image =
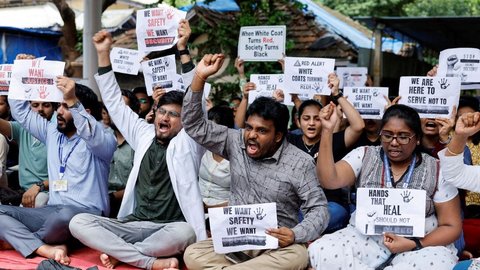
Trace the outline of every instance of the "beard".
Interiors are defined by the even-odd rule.
[[[63,120],[65,124],[65,126],[61,126],[57,124],[57,130],[62,133],[64,133],[64,134],[69,132],[77,130],[74,124],[73,120],[67,121],[63,118],[61,116],[57,116],[57,118]]]

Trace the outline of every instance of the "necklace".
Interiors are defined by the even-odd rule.
[[[309,148],[305,142],[303,138],[302,137],[302,141],[304,145],[304,146],[308,152],[308,153],[312,153],[310,152],[312,151],[316,144],[316,143],[314,144]]]

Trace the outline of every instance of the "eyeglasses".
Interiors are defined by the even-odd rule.
[[[179,118],[180,117],[180,113],[173,111],[169,111],[162,108],[158,108],[157,110],[157,114],[158,113],[163,116],[164,115],[166,114],[168,117],[176,118]]]
[[[146,104],[147,103],[147,99],[145,98],[140,98],[138,99],[141,104]]]
[[[386,133],[382,132],[380,133],[381,139],[381,141],[387,143],[391,143],[395,138],[398,143],[398,144],[405,145],[409,143],[412,138],[416,136],[415,134],[411,135],[412,136],[404,135],[394,135],[390,133]]]

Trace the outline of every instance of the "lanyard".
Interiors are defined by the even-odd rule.
[[[60,139],[60,143],[58,153],[59,158],[60,162],[59,175],[60,181],[63,177],[65,172],[66,166],[66,164],[70,156],[76,147],[79,143],[80,141],[80,137],[79,139],[78,137],[73,146],[67,154],[65,158],[63,158],[63,152],[65,135],[61,135]]]
[[[385,179],[386,187],[388,188],[392,188],[393,186],[392,181],[391,170],[388,159],[386,153],[383,153],[384,168],[386,176],[386,181]],[[406,178],[406,179],[403,184],[403,189],[407,189],[412,177],[416,161],[416,155],[414,154],[410,165],[409,166],[408,172]]]

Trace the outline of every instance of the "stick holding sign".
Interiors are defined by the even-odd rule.
[[[419,114],[421,118],[432,118],[443,117],[450,118],[453,111],[453,106],[458,106],[460,91],[460,79],[457,77],[401,77],[400,80],[399,94],[402,98],[400,99],[399,104],[407,105],[415,109]]]

